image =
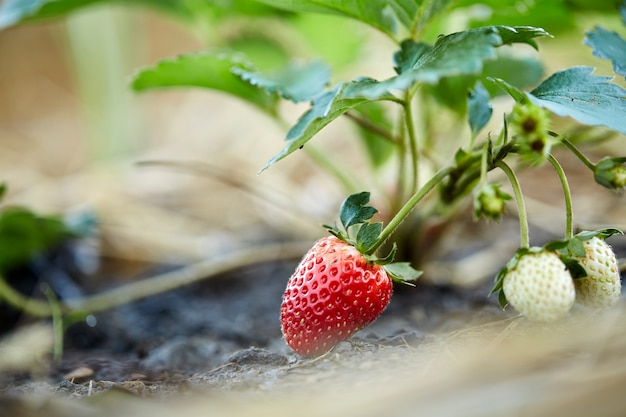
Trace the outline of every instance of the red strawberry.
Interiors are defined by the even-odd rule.
[[[340,342],[350,338],[352,334],[370,324],[383,312],[390,300],[392,293],[392,281],[383,267],[370,262],[352,245],[334,236],[328,236],[316,242],[303,259],[290,279],[283,297],[281,312],[282,331],[288,345],[299,354],[305,356],[314,356],[324,353]]]

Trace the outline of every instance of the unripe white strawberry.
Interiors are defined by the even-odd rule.
[[[502,282],[502,290],[508,301],[516,310],[530,320],[546,322],[556,320],[565,316],[574,304],[576,296],[574,284],[571,275],[558,255],[554,252],[538,248],[532,248],[526,253],[521,254],[516,264],[505,271]]]
[[[594,237],[590,239],[582,242],[587,256],[578,258],[577,259],[580,263],[587,273],[586,277],[575,279],[574,281],[577,294],[576,299],[579,303],[590,307],[599,308],[604,308],[609,307],[617,302],[621,295],[621,283],[618,265],[615,254],[609,244],[604,240],[598,237]]]

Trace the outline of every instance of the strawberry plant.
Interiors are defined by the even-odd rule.
[[[391,279],[408,282],[420,276],[409,264],[427,255],[430,245],[425,224],[435,217],[443,224],[454,219],[468,196],[472,196],[474,217],[498,221],[506,211],[507,202],[515,197],[520,221],[520,249],[498,275],[493,292],[498,293],[503,306],[510,302],[519,312],[535,320],[552,320],[565,316],[577,298],[588,305],[607,306],[615,302],[621,291],[615,258],[602,239],[620,231],[609,229],[574,236],[572,202],[566,174],[554,155],[555,148],[570,150],[600,185],[615,191],[626,189],[626,156],[608,155],[594,164],[581,150],[581,144],[593,141],[593,134],[583,138],[575,131],[555,132],[551,126],[556,116],[569,117],[581,125],[601,126],[618,134],[626,134],[626,90],[609,77],[594,75],[592,66],[566,67],[544,78],[538,59],[515,54],[522,48],[539,49],[539,39],[548,42],[552,35],[541,27],[541,16],[553,16],[555,29],[572,22],[568,2],[534,2],[522,10],[512,1],[430,0],[358,1],[336,0],[285,0],[235,1],[229,6],[216,2],[139,0],[127,3],[152,5],[185,20],[209,39],[207,26],[214,25],[218,33],[222,22],[244,19],[279,25],[283,32],[315,44],[316,32],[310,37],[292,18],[306,13],[329,14],[357,21],[382,33],[392,45],[388,76],[376,78],[367,74],[333,83],[331,67],[318,59],[307,60],[275,38],[271,24],[258,29],[267,49],[277,52],[275,62],[267,62],[250,44],[237,51],[235,42],[217,42],[214,49],[165,59],[134,74],[131,87],[138,92],[168,87],[200,87],[221,91],[245,101],[281,126],[287,124],[280,102],[308,103],[308,108],[286,132],[284,146],[259,168],[261,173],[287,158],[302,158],[305,153],[334,175],[349,196],[340,209],[341,227],[326,227],[333,236],[318,241],[304,258],[287,285],[281,312],[284,336],[293,350],[306,355],[320,354],[372,321],[387,306],[391,293]],[[544,164],[552,164],[564,190],[566,226],[563,240],[530,248],[524,197],[515,173],[518,168],[531,169]],[[311,144],[323,129],[341,118],[355,124],[355,138],[363,144],[370,169],[366,172],[347,172],[340,155],[330,155]],[[25,3],[9,0],[0,7],[0,26],[65,14],[83,6],[106,1],[37,0]],[[610,60],[617,76],[626,76],[625,40],[618,33],[597,27],[588,32],[584,41],[597,57]],[[506,93],[514,103],[500,122],[492,121],[493,103]],[[511,196],[488,175],[495,170],[503,171],[515,195]],[[379,212],[368,204],[370,196],[384,208]],[[481,6],[491,10],[488,18],[478,12]],[[626,24],[626,3],[618,8]],[[345,40],[342,35],[335,40],[338,49]],[[587,4],[601,9],[613,6]],[[460,15],[467,16],[458,29]]]

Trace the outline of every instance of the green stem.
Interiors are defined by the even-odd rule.
[[[575,154],[587,167],[593,171],[595,168],[595,164],[592,163],[575,145],[568,140],[564,138],[561,142]]]
[[[383,244],[415,207],[431,190],[453,171],[454,167],[446,167],[437,172],[432,178],[411,197],[385,227],[381,232],[377,240],[367,251],[366,255],[371,255]]]
[[[549,154],[548,156],[548,160],[552,165],[556,171],[561,183],[563,189],[565,204],[566,211],[566,215],[565,238],[570,240],[573,236],[573,216],[572,199],[571,192],[566,175],[562,167],[553,155]]]
[[[377,125],[369,120],[359,116],[351,112],[346,112],[345,116],[350,119],[363,128],[379,136],[387,141],[397,145],[399,141],[392,133],[385,129]]]
[[[488,151],[489,147],[487,142],[484,143],[482,152],[481,159],[480,184],[482,185],[486,184],[487,179],[488,163]]]
[[[48,303],[38,300],[28,298],[16,290],[6,282],[4,278],[0,275],[0,300],[4,300],[9,305],[34,317],[47,317],[51,315],[51,309]]]
[[[407,92],[404,103],[405,121],[407,130],[411,164],[411,181],[410,194],[414,194],[417,190],[419,182],[418,171],[418,147],[413,117],[412,102],[413,95]]]
[[[529,248],[529,231],[527,214],[524,201],[519,182],[513,170],[503,161],[499,160],[495,165],[501,169],[505,173],[511,184],[516,200],[520,226],[520,248]]]
[[[53,352],[53,359],[59,362],[62,358],[64,346],[64,337],[63,314],[62,307],[56,295],[49,285],[45,284],[42,284],[42,291],[48,300],[52,317],[54,341]]]

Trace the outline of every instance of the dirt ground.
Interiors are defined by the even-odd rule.
[[[547,412],[582,416],[600,410],[596,415],[619,415],[625,408],[623,397],[614,391],[626,381],[626,365],[621,353],[626,343],[626,335],[622,327],[623,303],[608,312],[594,313],[577,307],[566,321],[550,325],[534,325],[510,311],[502,312],[493,297],[487,297],[489,283],[472,288],[428,283],[396,290],[389,307],[375,323],[321,357],[305,360],[289,350],[280,335],[278,316],[281,293],[296,262],[282,262],[254,266],[97,314],[97,326],[77,325],[68,331],[63,361],[53,362],[48,355],[28,372],[3,372],[0,393],[0,414],[8,416],[97,416],[137,413],[141,415],[292,415],[294,407],[304,416],[339,415],[346,416],[381,415],[543,415]],[[30,349],[21,339],[20,349]],[[582,409],[577,402],[586,397]]]

